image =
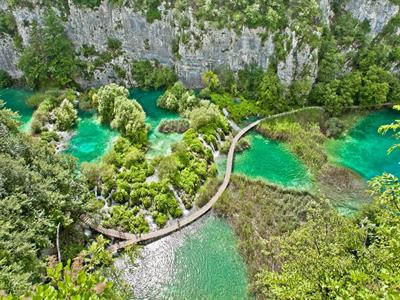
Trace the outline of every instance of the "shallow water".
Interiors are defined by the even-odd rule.
[[[309,173],[304,165],[289,151],[280,143],[266,139],[259,134],[251,133],[247,135],[251,141],[251,148],[235,155],[234,166],[234,173],[245,175],[251,178],[257,178],[266,180],[273,183],[281,185],[285,187],[298,188],[308,188],[312,185]],[[218,161],[219,170],[224,174],[226,166],[226,157],[221,157]]]
[[[14,111],[19,113],[21,117],[21,129],[24,131],[29,131],[30,127],[30,123],[34,109],[27,106],[25,102],[27,98],[34,94],[35,92],[20,88],[5,88],[0,90],[0,99],[5,100],[5,106],[10,109]]]
[[[118,136],[117,132],[113,130],[108,126],[101,125],[96,118],[96,114],[88,112],[83,112],[79,114],[79,121],[76,129],[76,133],[71,140],[67,150],[65,152],[70,154],[77,158],[79,163],[96,161],[100,158],[111,148],[113,140]]]
[[[162,119],[179,119],[179,114],[157,107],[157,99],[165,92],[162,90],[153,90],[147,91],[139,89],[130,89],[130,97],[136,99],[141,105],[146,113],[146,122],[151,128],[148,137],[150,148],[146,155],[147,158],[151,159],[157,156],[170,154],[171,149],[171,145],[181,140],[182,138],[182,134],[165,134],[158,131],[157,128]]]
[[[382,125],[391,123],[396,119],[400,119],[400,112],[393,110],[383,110],[371,114],[361,119],[347,134],[336,140],[333,140],[327,143],[327,147],[331,160],[352,169],[368,180],[385,172],[389,172],[400,177],[399,153],[397,149],[388,156],[387,151],[393,144],[400,142],[394,138],[392,132],[383,136],[377,133],[378,128]]]
[[[124,277],[133,288],[137,299],[247,299],[247,277],[244,263],[237,250],[235,236],[230,226],[224,221],[212,215],[208,215],[197,222],[172,235],[145,246],[142,252],[142,257],[134,267],[122,258],[117,261],[117,266],[124,271]]]

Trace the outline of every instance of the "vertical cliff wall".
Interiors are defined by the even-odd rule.
[[[219,66],[226,66],[234,70],[239,70],[247,64],[255,63],[266,69],[274,55],[276,48],[271,35],[266,40],[261,38],[262,30],[245,28],[238,34],[231,30],[224,29],[220,30],[214,29],[206,25],[206,29],[198,29],[190,11],[187,13],[192,26],[186,31],[190,33],[187,43],[179,43],[179,51],[173,49],[175,41],[182,34],[182,30],[173,25],[173,15],[169,12],[163,12],[162,20],[157,20],[149,24],[144,17],[132,9],[127,7],[117,8],[110,5],[105,1],[97,9],[88,9],[75,7],[70,0],[69,5],[70,9],[66,17],[66,29],[78,51],[83,45],[92,46],[99,52],[107,51],[107,39],[111,37],[119,39],[122,43],[122,53],[95,70],[92,78],[81,79],[81,83],[87,85],[99,85],[114,81],[119,81],[128,85],[134,84],[130,74],[132,61],[140,59],[156,59],[163,63],[174,67],[180,78],[189,86],[196,87],[201,86],[201,73],[205,70],[215,68]],[[318,49],[302,42],[301,38],[288,28],[285,33],[289,38],[291,47],[287,49],[287,56],[278,63],[278,76],[284,83],[289,84],[306,69],[311,81],[315,78],[317,71],[318,59]],[[387,23],[398,11],[398,7],[384,0],[350,0],[346,7],[352,14],[360,20],[366,19],[370,21],[373,36],[377,35]],[[17,23],[18,33],[26,46],[29,41],[30,24],[36,19],[40,23],[44,14],[44,9],[37,6],[29,8],[23,7],[11,10]],[[21,73],[16,66],[19,55],[10,36],[3,34],[0,38],[0,68],[7,71],[14,77],[20,77]],[[321,0],[320,4],[321,14],[324,23],[329,24],[333,14],[328,0]],[[115,67],[122,69],[127,74],[123,79],[116,76]],[[7,4],[5,0],[1,0],[0,9],[8,9]],[[82,56],[82,59],[91,60]]]

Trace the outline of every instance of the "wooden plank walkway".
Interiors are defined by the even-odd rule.
[[[90,221],[88,217],[84,216],[80,217],[82,221],[93,229],[108,236],[125,240],[110,246],[109,250],[114,253],[123,248],[135,244],[154,240],[168,235],[190,224],[198,219],[208,212],[217,201],[229,184],[232,173],[234,155],[236,145],[242,136],[255,127],[261,122],[266,120],[270,120],[310,109],[324,109],[320,107],[307,107],[270,116],[256,121],[243,128],[233,139],[228,153],[225,177],[221,185],[214,196],[210,200],[207,204],[187,217],[174,224],[159,230],[144,234],[136,235],[130,233],[122,232],[115,230],[107,229]]]
[[[85,224],[94,230],[109,237],[116,238],[124,240],[128,240],[136,238],[137,237],[133,234],[116,230],[110,229],[105,228],[99,224],[98,224],[92,219],[85,215],[80,215],[80,220]]]

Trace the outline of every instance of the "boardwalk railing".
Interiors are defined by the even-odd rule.
[[[208,212],[217,201],[229,184],[232,173],[233,162],[236,145],[240,138],[263,121],[270,120],[310,109],[324,109],[320,107],[307,107],[274,115],[255,121],[239,131],[232,141],[228,154],[227,159],[226,172],[222,183],[216,193],[205,206],[204,206],[190,215],[176,223],[159,230],[140,235],[136,235],[109,229],[106,229],[100,225],[93,224],[90,219],[85,216],[81,217],[82,221],[93,229],[108,236],[125,240],[110,246],[109,250],[113,253],[127,246],[157,239],[168,235],[190,224],[198,219]]]
[[[134,239],[136,236],[133,234],[116,230],[110,229],[105,228],[99,224],[98,224],[92,219],[85,215],[80,215],[80,220],[85,224],[94,230],[109,237],[118,238],[118,239],[127,240]]]

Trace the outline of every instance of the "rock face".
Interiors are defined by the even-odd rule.
[[[66,22],[66,30],[78,50],[84,45],[94,46],[98,52],[107,51],[107,39],[111,37],[119,39],[122,43],[122,54],[94,71],[94,78],[89,80],[81,80],[81,84],[88,86],[97,86],[114,81],[130,85],[134,84],[131,75],[131,61],[141,59],[157,59],[162,63],[174,67],[181,80],[189,86],[194,87],[201,87],[201,73],[206,70],[222,66],[226,66],[235,71],[241,69],[247,64],[254,63],[267,68],[275,51],[275,47],[271,37],[263,41],[260,35],[261,30],[244,28],[240,36],[232,30],[218,30],[209,28],[202,31],[196,28],[196,23],[189,10],[188,15],[192,25],[190,29],[191,35],[187,43],[179,45],[179,58],[173,50],[174,41],[182,34],[179,28],[172,26],[173,14],[164,11],[162,20],[148,23],[145,18],[130,8],[125,7],[119,8],[113,7],[105,1],[96,10],[79,8],[75,6],[69,0],[70,10]],[[285,59],[278,64],[278,76],[288,86],[306,67],[311,81],[316,77],[318,49],[313,49],[307,45],[301,44],[300,39],[287,28],[286,34],[290,37],[292,46]],[[377,34],[399,9],[384,0],[351,0],[347,7],[360,20],[366,19],[370,20],[373,34]],[[25,45],[29,42],[30,23],[34,20],[41,21],[44,12],[38,4],[33,9],[21,8],[12,11],[17,23],[18,31]],[[6,36],[0,36],[0,69],[6,70],[14,77],[20,77],[21,73],[16,66],[18,59],[18,52],[14,50],[12,40]],[[328,0],[320,0],[320,6],[324,22],[328,24],[332,13]],[[117,80],[113,65],[127,72],[125,78]],[[8,4],[1,0],[0,8],[6,8]],[[197,44],[194,36],[200,37],[201,43]]]
[[[399,12],[399,7],[393,4],[387,0],[350,0],[346,6],[346,10],[352,13],[352,15],[361,21],[368,20],[371,28],[371,33],[373,37],[380,33],[389,20]]]
[[[0,38],[0,69],[6,70],[11,76],[15,78],[19,78],[23,75],[21,71],[18,70],[17,65],[18,57],[18,53],[14,50],[13,41],[11,37],[9,36],[5,36]]]

